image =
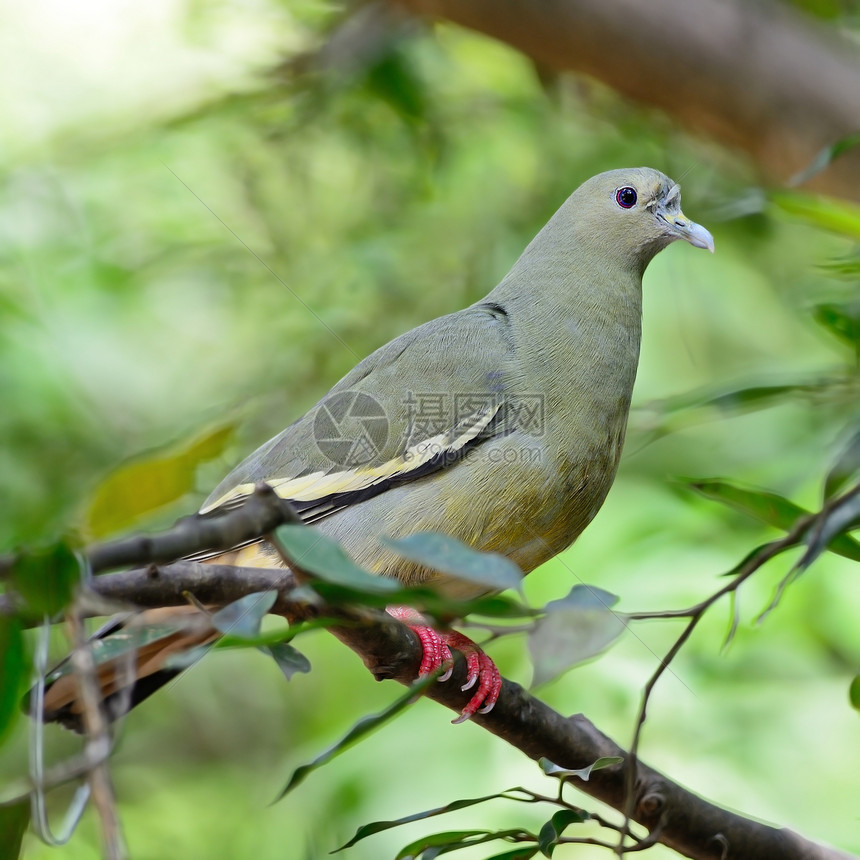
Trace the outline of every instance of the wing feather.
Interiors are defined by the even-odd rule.
[[[319,471],[293,478],[262,478],[280,497],[293,503],[303,519],[316,520],[377,494],[393,484],[415,480],[454,462],[461,457],[468,445],[478,439],[499,412],[502,402],[496,402],[468,415],[450,429],[407,447],[402,454],[379,465],[327,472]],[[253,491],[255,483],[244,483],[199,510],[204,515],[240,506]]]

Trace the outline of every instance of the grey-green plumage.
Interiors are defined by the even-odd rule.
[[[578,188],[538,234],[499,285],[473,306],[427,323],[391,341],[357,365],[313,409],[248,458],[215,490],[203,511],[242,498],[256,481],[268,481],[324,533],[339,541],[357,562],[372,570],[410,582],[429,580],[465,597],[476,589],[392,556],[377,540],[427,530],[447,533],[479,549],[504,553],[528,572],[569,545],[596,514],[613,481],[619,461],[638,361],[641,329],[641,279],[646,266],[657,252],[678,237],[713,250],[711,235],[682,216],[678,187],[662,173],[641,167],[599,174]],[[351,439],[341,448],[320,443],[320,429],[332,404],[376,404],[384,411],[388,432],[384,439],[372,419],[364,456],[347,455]],[[355,415],[338,425],[362,429],[362,418]],[[430,416],[420,413],[429,402],[434,407]]]

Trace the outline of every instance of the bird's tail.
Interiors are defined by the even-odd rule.
[[[127,620],[110,622],[95,635],[93,644],[97,659],[100,650],[108,655],[117,649],[123,653],[97,662],[96,679],[100,689],[104,713],[109,721],[113,721],[154,693],[190,665],[184,657],[197,648],[211,644],[220,636],[204,611],[191,606],[147,610]],[[56,722],[78,733],[84,732],[83,709],[76,673],[69,671],[69,657],[48,675],[43,702],[42,719],[47,722]]]
[[[221,635],[212,624],[206,611],[192,606],[178,606],[146,610],[129,617],[113,620],[95,634],[92,641],[97,663],[96,678],[101,691],[104,714],[109,721],[113,721],[150,696],[178,675],[192,663],[198,648],[212,644]],[[83,709],[76,675],[71,669],[69,657],[47,675],[41,718],[47,722],[57,722],[78,733],[84,732]],[[260,543],[210,557],[207,562],[243,566],[272,567],[282,565],[279,559],[266,551],[266,546]],[[34,696],[31,689],[28,701]]]

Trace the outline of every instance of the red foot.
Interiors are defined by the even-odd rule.
[[[440,635],[432,628],[426,625],[424,617],[416,610],[410,607],[390,606],[385,610],[395,618],[399,620],[415,632],[421,643],[423,652],[422,661],[419,668],[419,678],[428,675],[440,669],[445,665],[449,665],[448,669],[438,680],[443,681],[449,679],[453,669],[452,655],[448,646]]]
[[[460,723],[470,718],[477,712],[484,714],[492,710],[501,691],[501,676],[492,659],[473,641],[459,632],[453,631],[441,633],[426,625],[425,620],[417,611],[409,607],[389,606],[386,611],[391,615],[404,623],[417,634],[422,646],[423,654],[418,676],[425,676],[447,665],[448,669],[438,680],[443,681],[450,679],[453,666],[450,648],[456,648],[464,655],[467,665],[467,681],[461,688],[464,692],[478,684],[477,690],[454,723]]]
[[[465,691],[471,689],[477,682],[478,686],[473,696],[454,723],[460,723],[470,718],[477,712],[483,714],[489,713],[493,708],[501,691],[501,676],[492,659],[473,641],[459,632],[451,631],[440,635],[447,646],[455,648],[465,655],[468,671],[467,682],[460,688]]]

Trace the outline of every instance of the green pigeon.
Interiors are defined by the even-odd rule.
[[[443,532],[479,550],[503,554],[527,573],[571,545],[599,510],[615,477],[623,445],[640,350],[643,272],[656,254],[676,239],[713,252],[712,234],[682,214],[679,185],[656,169],[630,168],[600,173],[577,188],[528,246],[501,282],[484,298],[466,308],[420,325],[374,351],[334,386],[317,405],[252,454],[223,480],[200,511],[204,514],[242,504],[260,480],[291,503],[304,521],[339,543],[361,567],[412,586],[421,582],[460,599],[478,595],[481,587],[400,558],[379,540],[424,532]],[[466,655],[471,696],[458,721],[493,708],[502,682],[493,661],[476,645],[457,631],[435,631],[415,611],[391,606],[389,611],[414,629],[423,646],[422,675],[449,663],[453,646]],[[175,674],[160,657],[217,635],[214,630],[152,644],[139,661],[136,703]],[[74,726],[78,712],[73,689],[63,690],[59,681],[46,694],[46,716]],[[260,541],[231,554],[228,560],[241,565],[284,566],[273,546]]]

